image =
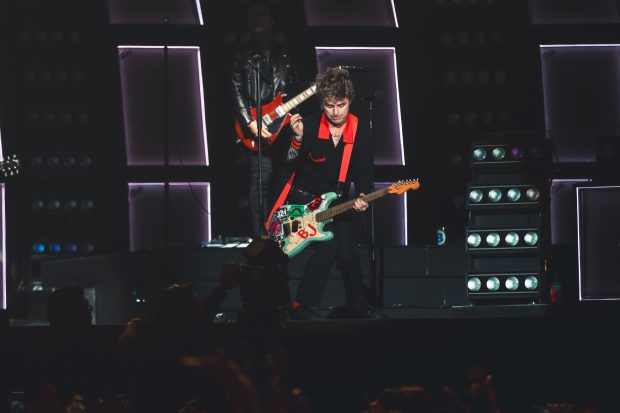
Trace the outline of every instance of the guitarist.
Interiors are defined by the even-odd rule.
[[[293,132],[285,161],[293,171],[273,210],[283,204],[306,204],[325,192],[335,192],[342,197],[332,205],[347,199],[351,183],[355,184],[355,191],[360,194],[354,203],[353,209],[358,212],[367,211],[368,203],[363,199],[364,193],[371,193],[372,145],[368,126],[349,111],[354,95],[353,83],[347,70],[336,67],[328,69],[316,76],[317,96],[320,102],[321,112],[303,119],[300,114],[292,115],[290,125]],[[314,244],[317,248],[305,267],[293,308],[292,319],[318,318],[311,308],[319,306],[332,265],[336,263],[342,274],[346,295],[347,308],[355,317],[368,316],[370,307],[364,300],[361,266],[355,252],[352,234],[353,211],[335,217],[325,228],[334,232],[334,237],[329,241]]]
[[[241,125],[245,126],[247,136],[258,137],[257,122],[252,116],[250,110],[256,107],[258,98],[256,94],[254,67],[259,59],[262,71],[260,96],[262,105],[271,102],[279,92],[284,96],[291,92],[293,81],[293,73],[290,55],[280,36],[275,34],[274,21],[268,7],[262,3],[257,3],[250,6],[247,13],[249,33],[249,37],[234,54],[231,72],[231,91],[234,110]],[[239,165],[249,166],[249,194],[248,198],[252,220],[254,238],[261,236],[261,224],[266,218],[266,213],[271,202],[270,195],[272,185],[275,178],[273,157],[277,149],[263,144],[262,169],[264,216],[259,218],[259,175],[258,154],[244,147],[237,138],[239,149]],[[263,122],[262,138],[270,138],[271,134]]]

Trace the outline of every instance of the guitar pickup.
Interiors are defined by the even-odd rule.
[[[291,233],[296,233],[299,229],[299,222],[296,220],[295,220],[291,222],[292,227],[291,229]]]
[[[291,225],[290,223],[286,223],[282,225],[283,233],[284,237],[288,237],[291,233]]]
[[[278,116],[279,117],[285,116],[286,112],[281,105],[277,107],[276,107],[274,111]]]

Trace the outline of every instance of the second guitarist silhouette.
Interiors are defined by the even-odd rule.
[[[285,97],[295,92],[295,77],[293,73],[293,65],[288,48],[281,36],[276,33],[273,16],[267,4],[258,3],[251,6],[247,11],[249,35],[235,52],[232,63],[230,84],[233,104],[237,120],[242,125],[246,135],[254,138],[258,137],[257,122],[250,111],[256,108],[258,97],[256,91],[255,67],[260,66],[262,72],[260,96],[262,105],[273,101],[278,94]],[[261,226],[272,203],[272,190],[276,176],[276,164],[273,160],[279,159],[277,152],[280,146],[267,144],[271,134],[263,122],[262,135],[263,139],[262,149],[263,216],[259,218],[259,176],[258,153],[241,144],[238,137],[239,165],[249,167],[249,188],[248,201],[252,219],[252,235],[255,239],[262,234]]]

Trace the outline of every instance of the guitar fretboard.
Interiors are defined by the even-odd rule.
[[[312,86],[282,105],[282,108],[286,114],[288,112],[292,109],[315,94],[316,90],[316,85]]]
[[[354,203],[355,199],[336,205],[316,214],[316,218],[318,222],[322,222],[330,219],[353,208]],[[364,200],[367,202],[371,202],[389,193],[391,187],[385,187],[381,189],[371,193],[364,196]]]

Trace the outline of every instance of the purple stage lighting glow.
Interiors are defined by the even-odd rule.
[[[510,152],[513,159],[517,160],[521,160],[524,158],[525,154],[525,152],[523,148],[521,147],[513,147]]]
[[[5,194],[5,184],[1,182],[0,187],[0,211],[2,223],[2,236],[1,240],[2,244],[0,247],[2,255],[1,277],[0,294],[0,308],[5,309],[7,308],[7,274],[6,265],[7,261],[6,246],[6,237]]]
[[[168,133],[168,142],[175,142],[170,148],[169,164],[173,166],[178,165],[209,166],[205,110],[200,48],[196,46],[168,46],[167,63],[169,84],[175,87],[168,87],[166,94],[162,85],[164,46],[118,45],[126,151],[128,165],[164,165],[164,145],[165,133],[163,119],[165,114],[163,100],[166,96],[171,104],[167,105],[169,122]]]
[[[210,182],[173,182],[168,184],[169,207],[167,219],[170,231],[168,241],[170,245],[192,245],[196,246],[211,240],[211,217]],[[165,185],[162,181],[161,183],[128,183],[128,189],[130,250],[134,251],[165,245],[164,232],[164,207]]]

